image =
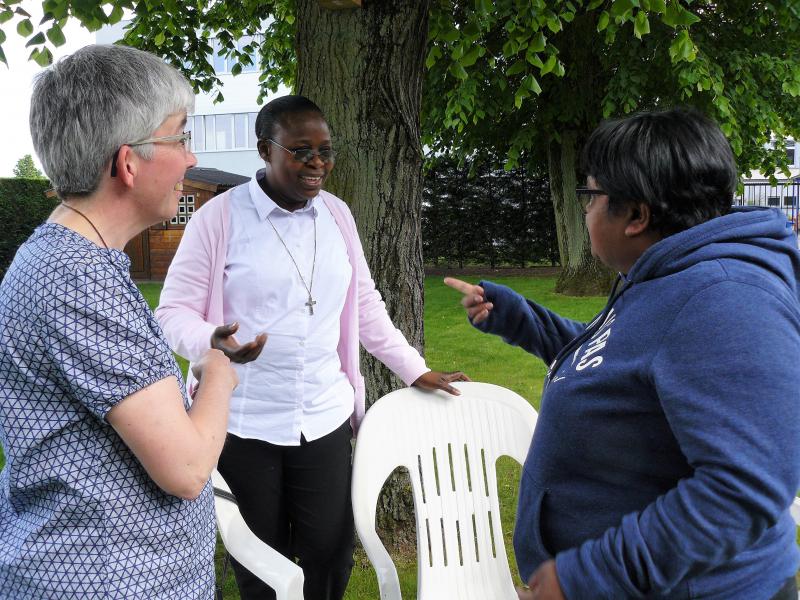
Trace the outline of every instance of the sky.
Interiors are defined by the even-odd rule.
[[[12,177],[14,165],[26,154],[31,154],[41,171],[41,165],[33,149],[28,126],[28,120],[32,79],[41,69],[35,62],[27,60],[31,49],[24,46],[25,40],[15,32],[19,18],[1,25],[7,36],[7,40],[2,44],[8,63],[8,68],[0,62],[0,132],[3,142],[0,146],[0,177]],[[64,29],[66,44],[53,50],[54,60],[69,54],[88,44],[94,43],[94,35],[71,20]],[[21,6],[32,15],[32,22],[36,25],[41,18],[41,2],[33,0],[24,0]]]

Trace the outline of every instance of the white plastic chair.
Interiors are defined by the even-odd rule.
[[[276,591],[277,600],[303,600],[304,575],[301,568],[258,538],[247,526],[240,513],[227,484],[220,474],[215,469],[211,476],[215,494],[215,505],[218,529],[227,551],[242,565]]]
[[[403,466],[409,470],[414,495],[417,535],[418,579],[417,600],[439,600],[446,598],[485,600],[516,600],[517,596],[508,564],[499,509],[495,462],[501,455],[510,456],[521,464],[526,456],[537,418],[536,411],[520,396],[502,387],[481,383],[457,383],[461,396],[452,396],[443,392],[428,393],[412,388],[401,389],[384,396],[368,411],[359,430],[354,459],[352,497],[356,529],[366,552],[376,571],[381,600],[402,600],[396,569],[375,530],[376,502],[385,480],[396,467]]]
[[[794,519],[796,524],[800,527],[800,498],[795,498],[792,505],[790,509],[791,514]]]

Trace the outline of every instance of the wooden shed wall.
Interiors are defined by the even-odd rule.
[[[146,280],[163,281],[182,237],[185,225],[171,223],[166,221],[151,227],[129,243],[125,250],[131,259],[131,275],[136,280]],[[195,200],[194,209],[198,209],[209,200],[226,189],[214,185],[184,180],[184,195],[194,195]]]
[[[159,281],[163,281],[169,266],[174,256],[183,234],[183,228],[179,229],[172,229],[150,230],[149,235],[150,271],[150,279]]]

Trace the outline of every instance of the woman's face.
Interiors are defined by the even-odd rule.
[[[318,154],[332,148],[329,130],[326,122],[319,114],[304,112],[285,115],[276,126],[272,138],[276,144],[263,139],[259,143],[259,151],[266,164],[266,177],[275,202],[290,210],[301,207],[309,200],[318,195],[327,177],[334,165],[333,158],[326,162]],[[292,151],[307,149],[314,151],[314,156],[305,163],[295,158]]]
[[[586,209],[585,220],[589,235],[592,255],[614,271],[627,272],[627,240],[625,230],[628,220],[627,215],[616,215],[608,210],[608,196],[604,194],[598,194],[593,196]],[[591,175],[587,179],[586,186],[591,189],[599,189],[599,184]]]
[[[183,193],[183,180],[187,170],[195,166],[197,161],[193,153],[189,151],[183,141],[166,141],[154,143],[153,157],[149,160],[140,160],[142,177],[140,177],[143,201],[142,206],[150,213],[149,218],[152,223],[170,219],[177,213],[179,200]],[[175,136],[184,132],[187,119],[185,111],[170,116],[149,137]]]
[[[592,255],[612,270],[626,274],[645,251],[662,238],[661,234],[650,228],[651,213],[648,204],[644,203],[626,205],[615,211],[609,211],[609,196],[601,192],[593,197],[586,210],[585,220],[589,235]],[[593,177],[587,177],[587,188],[598,190],[599,185]]]

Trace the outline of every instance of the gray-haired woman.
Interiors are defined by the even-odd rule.
[[[184,173],[197,162],[187,147],[188,136],[183,129],[195,98],[189,85],[177,71],[151,54],[119,46],[89,46],[42,72],[35,82],[30,117],[33,145],[62,202],[19,250],[0,288],[0,439],[8,462],[0,475],[0,598],[213,598],[215,534],[212,491],[208,481],[224,441],[229,397],[238,380],[222,352],[210,350],[199,363],[200,384],[190,409],[179,371],[157,322],[129,275],[129,261],[121,248],[142,229],[175,215]]]

